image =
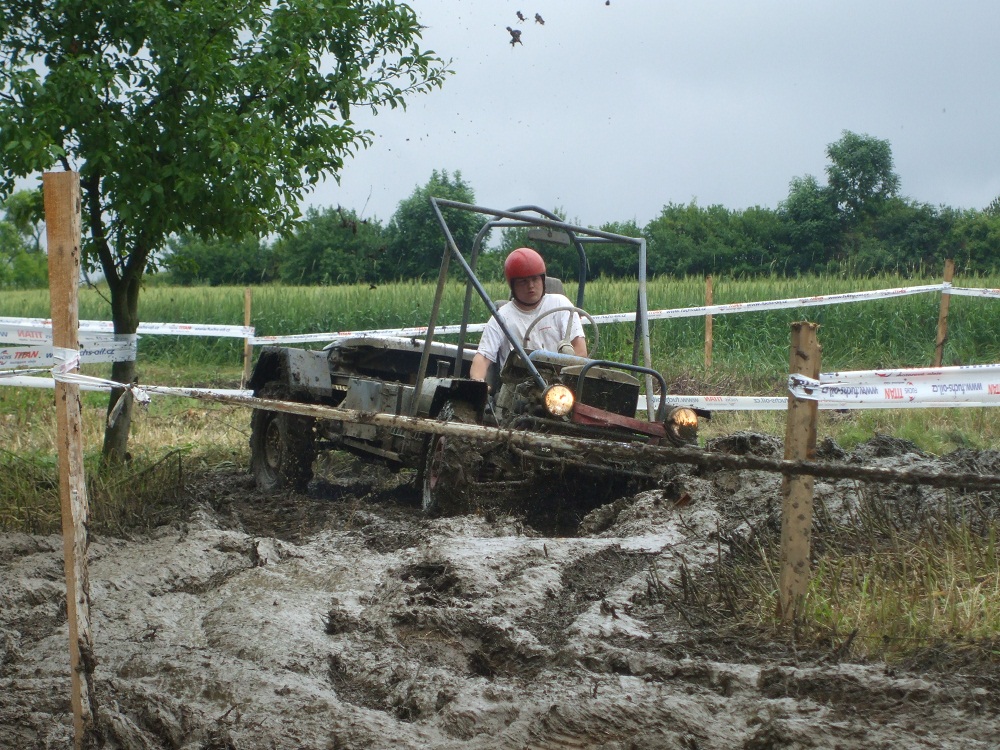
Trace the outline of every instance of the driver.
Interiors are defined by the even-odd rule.
[[[504,263],[504,274],[511,290],[511,302],[499,308],[498,313],[510,331],[528,350],[539,349],[559,351],[560,343],[568,339],[572,346],[573,353],[583,357],[587,356],[587,346],[579,316],[575,313],[561,312],[545,316],[531,331],[528,341],[524,342],[524,334],[535,320],[543,316],[545,312],[562,307],[572,307],[573,303],[564,295],[545,292],[546,267],[542,258],[534,249],[523,247],[510,252]],[[490,363],[496,363],[501,369],[512,348],[496,319],[492,316],[487,323],[471,366],[471,379],[486,380]]]

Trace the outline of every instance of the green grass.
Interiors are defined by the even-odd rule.
[[[887,300],[787,310],[716,315],[714,319],[713,367],[706,373],[704,361],[704,319],[699,317],[652,322],[651,343],[655,367],[664,373],[672,392],[705,395],[779,395],[784,393],[788,367],[791,322],[802,320],[818,322],[823,371],[926,366],[932,362],[940,301],[939,294],[923,294]],[[433,284],[409,282],[378,286],[290,287],[280,285],[254,288],[251,321],[259,335],[310,333],[423,325],[428,321],[434,288]],[[959,447],[991,447],[999,434],[995,409],[852,412],[851,418],[821,417],[821,428],[848,448],[881,431],[911,439],[935,454]],[[240,381],[243,340],[147,335],[139,343],[139,382],[205,386],[234,386]],[[715,304],[810,296],[933,283],[939,279],[882,275],[873,277],[809,276],[797,278],[715,279]],[[153,285],[143,290],[140,300],[143,321],[243,324],[243,287],[170,287]],[[956,296],[951,302],[949,334],[944,353],[945,364],[1000,363],[1000,303],[996,300]],[[705,281],[700,278],[650,280],[648,287],[649,309],[671,309],[704,305]],[[635,282],[601,279],[588,283],[585,306],[593,315],[634,309]],[[783,434],[782,413],[718,413],[705,435],[741,428]],[[0,298],[0,316],[48,316],[48,291],[7,291]],[[633,353],[633,324],[601,325],[601,357],[629,361]],[[106,292],[87,287],[80,292],[81,319],[107,319]],[[439,320],[447,324],[460,320],[465,285],[451,283],[446,289]],[[999,287],[1000,277],[954,279],[957,286]],[[473,320],[484,321],[487,313],[480,300],[473,299]],[[495,298],[506,296],[503,284],[489,284],[488,291]],[[109,368],[93,365],[87,371],[104,376]],[[567,295],[575,299],[575,284],[567,284]]]
[[[1000,611],[996,524],[971,523],[961,516],[932,519],[913,530],[879,522],[890,512],[874,501],[852,524],[824,530],[800,638],[833,646],[852,640],[853,653],[870,658],[896,658],[940,641],[995,650]],[[652,323],[653,364],[665,374],[673,392],[726,395],[781,394],[787,377],[791,322],[818,321],[824,371],[927,366],[933,357],[940,297],[930,294],[875,302],[715,316],[713,370],[704,368],[704,320],[699,317]],[[245,410],[159,396],[136,414],[130,446],[134,458],[127,466],[111,470],[98,468],[106,396],[84,393],[84,439],[93,529],[108,532],[156,526],[181,514],[192,475],[223,465],[247,466],[248,415]],[[426,325],[434,286],[409,283],[370,287],[271,287],[254,289],[252,324],[261,336]],[[0,529],[52,533],[59,525],[51,392],[0,388]],[[819,438],[831,437],[848,450],[879,433],[910,439],[928,453],[943,454],[959,448],[996,449],[1000,444],[1000,408],[819,412]],[[139,345],[140,382],[234,387],[241,377],[242,340],[144,336]],[[177,288],[152,286],[142,291],[140,316],[146,321],[243,324],[243,288]],[[721,304],[914,285],[938,280],[883,276],[867,278],[807,277],[797,279],[715,280],[714,303]],[[755,549],[745,550],[734,560],[739,566],[717,601],[741,603],[736,618],[750,625],[772,626],[778,557],[775,540],[760,535]],[[1000,305],[996,300],[954,297],[944,364],[1000,363]],[[719,412],[702,430],[705,439],[742,430],[784,435],[784,412]],[[649,286],[650,310],[704,305],[703,279],[653,280]],[[635,284],[601,280],[588,285],[587,311],[599,314],[633,309]],[[49,316],[46,292],[5,292],[0,299],[0,316]],[[602,325],[602,357],[631,360],[633,325]],[[95,290],[81,290],[81,319],[107,319],[107,304]],[[439,322],[458,321],[465,288],[449,285]],[[957,286],[1000,287],[1000,278],[955,279]],[[474,300],[475,320],[486,320],[482,304]],[[489,286],[495,299],[506,295],[502,285]],[[87,372],[104,376],[107,367],[92,365]]]
[[[100,460],[107,395],[85,391],[81,395],[82,431],[92,530],[102,533],[116,533],[126,529],[147,529],[173,519],[182,509],[191,475],[221,464],[247,466],[248,457],[249,417],[246,410],[183,398],[155,397],[147,406],[136,409],[130,441],[131,460],[124,466],[102,466]],[[34,533],[53,533],[59,529],[60,519],[55,442],[56,428],[52,390],[0,387],[0,524],[0,531],[18,530]],[[186,383],[185,373],[154,372],[166,382]]]
[[[923,366],[932,362],[941,295],[923,294],[887,300],[786,310],[718,315],[714,318],[713,372],[718,377],[737,376],[759,388],[781,388],[787,371],[790,323],[800,320],[819,322],[824,371]],[[252,323],[259,335],[270,335],[376,329],[427,324],[434,286],[426,283],[400,283],[379,286],[297,287],[272,286],[253,289]],[[243,324],[243,287],[150,287],[142,291],[140,314],[144,321]],[[835,276],[714,281],[714,303],[721,304],[914,285],[939,281],[885,275],[861,278],[844,278]],[[944,354],[945,364],[968,364],[1000,361],[1000,304],[995,300],[956,296],[951,303],[949,335]],[[651,323],[654,365],[672,380],[704,370],[704,319],[697,317]],[[178,368],[235,365],[241,360],[241,340],[147,335],[140,342],[140,365],[163,360]],[[703,279],[652,279],[647,290],[650,310],[704,305]],[[603,279],[588,283],[585,308],[594,315],[634,309],[635,283]],[[0,298],[0,316],[48,316],[50,308],[46,291],[12,291]],[[601,326],[602,357],[631,360],[633,329],[631,323]],[[440,323],[455,323],[460,317],[465,287],[456,283],[448,285],[439,318]],[[80,297],[81,319],[108,319],[108,304],[99,292],[83,288]],[[955,279],[956,285],[1000,287],[1000,278]],[[481,322],[487,318],[483,304],[474,298],[473,318]],[[506,295],[503,284],[490,284],[487,289],[496,299]],[[574,284],[567,284],[567,295],[575,299]]]
[[[811,578],[796,628],[797,643],[861,659],[895,661],[932,651],[939,655],[971,655],[974,659],[997,660],[1000,655],[1000,551],[995,513],[967,498],[953,508],[933,508],[914,524],[897,500],[885,499],[872,487],[852,518],[824,525],[813,561]],[[776,595],[780,573],[780,550],[776,533],[755,535],[752,549],[739,550],[718,575],[717,588],[705,596],[710,608],[740,608],[739,619],[754,627],[772,628],[775,624]]]

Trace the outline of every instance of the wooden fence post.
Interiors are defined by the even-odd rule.
[[[939,317],[935,349],[934,357],[932,367],[939,367],[942,365],[943,355],[943,350],[947,337],[947,333],[948,323],[947,323],[951,294],[943,292],[941,296]],[[949,285],[952,281],[954,272],[954,263],[952,259],[946,259],[944,270],[944,282]]]
[[[779,584],[778,617],[785,623],[791,622],[801,611],[801,606],[809,584],[814,478],[810,475],[788,475],[782,482],[783,500],[781,537],[781,566]],[[814,458],[816,443],[816,418],[819,404],[814,400],[801,399],[789,394],[784,456],[785,460],[809,460]],[[792,323],[790,373],[801,374],[817,380],[820,372],[821,349],[816,334],[819,324],[803,322]]]
[[[705,368],[706,374],[711,370],[712,364],[713,334],[713,318],[711,314],[705,315]],[[709,306],[713,305],[713,286],[712,275],[707,275],[706,280],[705,305]]]
[[[241,384],[241,388],[245,388],[251,374],[252,346],[249,338],[244,340],[243,364],[243,374]],[[246,286],[244,294],[244,326],[249,328],[251,321],[252,289]]]
[[[87,529],[89,509],[84,472],[79,385],[57,381],[55,385],[55,402],[57,421],[57,444],[70,655],[74,743],[75,749],[94,746],[96,706],[93,682],[95,663],[90,623],[90,597],[87,555],[89,542]],[[43,182],[53,346],[78,351],[78,290],[81,260],[81,201],[79,172],[45,172]]]

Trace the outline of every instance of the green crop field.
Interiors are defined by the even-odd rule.
[[[717,315],[714,319],[713,371],[718,379],[768,391],[782,384],[788,367],[789,323],[802,319],[819,323],[824,371],[923,366],[932,362],[941,295],[930,293],[876,301],[781,310]],[[408,282],[370,288],[365,285],[322,287],[271,286],[254,289],[251,322],[259,335],[295,334],[425,325],[429,318],[434,289],[433,284]],[[244,292],[242,287],[150,287],[143,291],[139,304],[142,321],[242,325]],[[717,280],[714,285],[714,303],[721,304],[791,298],[934,283],[940,279],[906,279],[896,276],[849,278],[820,276],[789,279]],[[994,363],[1000,361],[1000,300],[956,296],[952,299],[944,364]],[[139,344],[140,365],[161,364],[176,370],[211,367],[228,372],[239,366],[243,346],[240,340],[146,335]],[[651,322],[651,342],[654,364],[671,381],[704,375],[704,320],[703,316]],[[704,279],[655,279],[648,283],[649,310],[699,306],[705,303]],[[637,288],[634,282],[597,280],[588,284],[584,307],[594,315],[634,310]],[[7,292],[0,297],[0,316],[48,317],[48,297],[46,291]],[[631,360],[633,327],[630,323],[600,326],[601,358]],[[459,322],[465,287],[455,282],[447,287],[439,319],[440,324]],[[99,290],[81,289],[80,316],[84,319],[108,319],[108,304]],[[955,286],[1000,287],[1000,278],[956,279]],[[486,310],[481,301],[473,299],[473,320],[486,321]],[[504,286],[493,284],[487,289],[496,299],[505,295]],[[575,301],[576,285],[567,284],[567,295]]]

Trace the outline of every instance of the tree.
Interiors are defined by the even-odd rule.
[[[638,278],[639,255],[637,246],[625,244],[601,244],[587,245],[588,277],[593,278],[604,276],[619,278]],[[634,219],[628,221],[607,223],[600,226],[600,230],[625,236],[639,238],[643,234]]]
[[[828,145],[826,152],[830,162],[826,169],[829,188],[838,207],[851,224],[876,214],[886,200],[896,196],[899,186],[899,178],[893,171],[893,162],[890,141],[844,131],[841,140]]]
[[[80,172],[85,216],[84,262],[102,269],[109,285],[111,313],[116,334],[134,333],[139,322],[138,299],[143,272],[153,266],[169,235],[191,232],[203,237],[265,236],[297,216],[297,203],[324,176],[338,173],[348,156],[371,142],[371,134],[349,119],[352,105],[374,109],[402,106],[409,95],[438,87],[448,71],[438,58],[418,47],[421,28],[411,7],[389,0],[205,0],[150,2],[121,0],[12,0],[5,3],[0,45],[0,197],[11,189],[14,178],[49,169],[55,161]],[[104,456],[124,459],[131,416],[128,408],[105,434]],[[135,378],[135,362],[113,364],[112,379],[129,384]]]
[[[644,230],[648,244],[648,270],[650,274],[667,274],[679,276],[727,272],[731,270],[730,256],[737,251],[738,243],[731,231],[731,212],[720,204],[702,208],[693,201],[687,205],[670,203],[662,209],[660,216],[649,222]]]
[[[734,259],[734,267],[732,273],[741,275],[780,274],[794,273],[804,270],[797,261],[792,251],[787,224],[779,212],[765,207],[753,206],[737,212],[733,212],[731,219],[732,230],[741,246]]]
[[[840,216],[835,197],[830,189],[819,185],[815,177],[808,175],[792,179],[790,184],[788,197],[779,207],[779,213],[785,221],[791,246],[790,255],[791,267],[798,271],[814,271],[824,267],[837,255],[841,240]]]
[[[42,250],[41,239],[44,228],[44,218],[43,195],[42,190],[20,190],[11,194],[2,204],[5,215],[5,220],[11,223],[25,241],[25,251],[30,252],[40,253]]]
[[[254,235],[238,241],[225,238],[214,238],[204,239],[194,234],[188,233],[168,239],[169,254],[161,264],[170,271],[171,282],[182,285],[205,284],[212,286],[260,284],[271,281],[276,277],[273,248]]]
[[[988,209],[981,211],[968,210],[960,212],[948,211],[951,224],[945,243],[945,255],[954,259],[958,270],[963,273],[996,273],[1000,268],[1000,214]]]
[[[377,277],[378,264],[386,249],[382,226],[377,220],[364,220],[354,211],[336,207],[322,210],[309,209],[306,218],[298,224],[294,233],[276,242],[275,253],[281,281],[294,284],[327,284],[373,282]]]
[[[940,268],[945,259],[946,238],[956,218],[952,211],[940,210],[932,205],[895,197],[885,202],[879,212],[872,220],[869,234],[885,243],[892,258],[892,265],[881,270],[913,271],[923,266]]]
[[[429,201],[430,197],[442,198],[471,204],[475,202],[473,188],[463,180],[460,170],[451,174],[446,170],[434,170],[425,186],[417,186],[409,197],[399,203],[386,228],[387,248],[385,263],[379,266],[379,277],[384,280],[411,278],[436,278],[439,270],[446,239]],[[442,213],[460,250],[468,257],[475,237],[488,218],[479,214],[457,209],[444,209]],[[460,273],[453,263],[451,267],[454,274]]]
[[[41,197],[41,191],[22,191],[11,194],[2,204],[4,218],[0,223],[0,287],[23,288],[39,288],[47,286],[48,277],[47,258],[41,247],[41,237],[43,229]]]

